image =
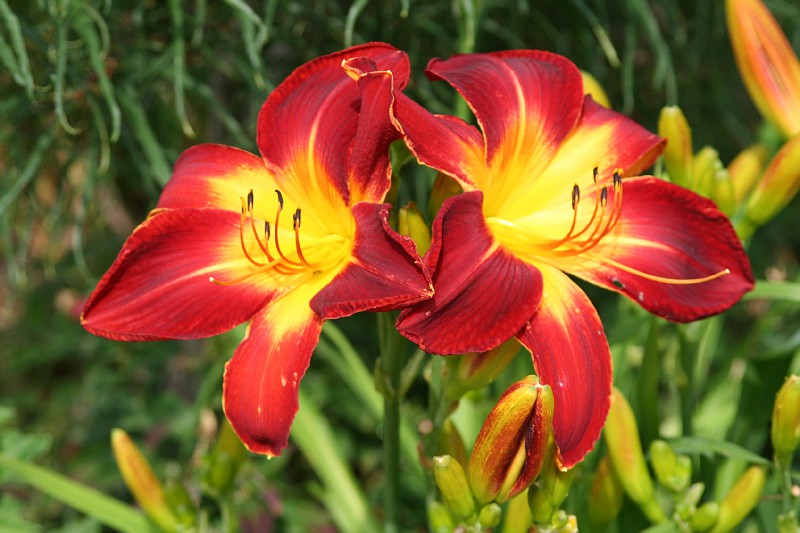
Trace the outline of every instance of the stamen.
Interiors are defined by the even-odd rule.
[[[250,262],[256,266],[261,267],[265,266],[265,264],[258,261],[253,258],[248,251],[244,239],[244,232],[243,230],[245,222],[246,215],[245,206],[245,200],[241,197],[242,206],[239,230],[240,241],[241,247],[246,257]],[[252,205],[252,190],[248,196],[248,205]]]
[[[291,265],[299,266],[303,263],[291,260],[284,255],[280,247],[279,240],[279,222],[281,213],[284,205],[282,193],[277,189],[275,190],[278,199],[279,207],[276,213],[275,221],[274,225],[275,229],[274,236],[275,247],[278,254],[285,262]]]
[[[577,207],[580,200],[580,189],[578,185],[574,184],[572,192],[572,210],[576,210]]]
[[[598,166],[594,166],[593,171],[593,180],[595,184],[597,184],[599,176],[599,168]]]
[[[300,233],[299,231],[301,223],[301,212],[300,208],[297,208],[293,216],[293,228],[295,232],[295,237],[296,251],[301,262],[307,266],[313,268],[311,264],[306,260],[302,252],[300,241]]]
[[[606,207],[608,194],[607,187],[603,187],[600,192],[600,203],[601,207]]]

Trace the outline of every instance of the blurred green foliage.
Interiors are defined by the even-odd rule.
[[[143,444],[161,478],[182,480],[199,468],[196,459],[214,438],[199,424],[204,410],[220,411],[222,366],[242,334],[241,330],[207,341],[125,344],[91,337],[77,323],[81,304],[133,228],[154,205],[178,155],[193,143],[218,142],[255,151],[256,114],[269,92],[302,62],[355,43],[384,40],[408,52],[414,68],[409,94],[434,112],[465,112],[444,84],[429,84],[422,73],[427,60],[459,52],[538,47],[563,54],[601,81],[614,106],[655,131],[660,107],[679,103],[693,128],[696,149],[712,143],[725,163],[757,137],[760,120],[740,81],[726,36],[723,2],[716,0],[527,2],[523,0],[448,1],[222,0],[115,2],[108,0],[0,0],[0,399],[0,451],[17,458],[36,461],[127,500],[108,445],[111,428],[123,427]],[[604,321],[613,350],[617,386],[632,396],[646,445],[661,434],[734,442],[733,452],[678,439],[676,449],[693,457],[696,475],[715,494],[722,496],[747,465],[745,451],[770,458],[768,420],[774,395],[788,371],[800,372],[800,313],[796,302],[747,301],[728,316],[678,329],[609,294],[587,287]],[[253,456],[243,467],[235,496],[244,529],[302,531],[329,525],[314,472],[294,448],[271,462]],[[302,386],[337,430],[338,445],[371,502],[379,508],[381,444],[373,421],[331,366],[329,358],[319,356]],[[0,501],[0,522],[25,531],[99,531],[99,525],[20,484],[6,483]],[[749,248],[758,279],[798,280],[800,208],[796,199],[783,214],[757,234]],[[401,526],[417,530],[424,528],[424,486],[406,472]],[[529,359],[519,356],[497,385],[467,401],[477,413],[486,412],[505,385],[531,372]],[[767,1],[796,50],[800,50],[800,5],[793,0]],[[361,354],[375,353],[372,316],[339,322]],[[431,173],[407,165],[402,194],[425,201]],[[582,518],[590,473],[599,457],[592,455],[577,476],[571,512]],[[403,415],[415,425],[423,416],[425,388],[420,379],[409,391],[410,404]],[[626,506],[616,529],[629,532],[647,525],[637,508]],[[766,503],[757,515],[766,526],[778,511]]]

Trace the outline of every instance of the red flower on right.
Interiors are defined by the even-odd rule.
[[[429,352],[445,355],[490,350],[514,336],[532,352],[534,365],[542,383],[551,385],[555,399],[554,431],[561,466],[567,469],[583,459],[598,438],[608,412],[612,381],[610,350],[599,317],[587,296],[566,273],[623,294],[653,313],[678,323],[695,320],[726,310],[754,286],[748,259],[729,221],[710,200],[655,177],[638,175],[653,163],[663,148],[663,140],[619,113],[603,108],[584,94],[580,71],[560,55],[537,51],[512,51],[487,54],[459,55],[428,63],[428,78],[446,81],[458,90],[475,113],[480,129],[454,117],[433,115],[397,91],[395,95],[394,119],[417,160],[456,179],[466,192],[446,200],[433,224],[432,246],[423,260],[432,274],[435,296],[402,311],[397,324],[400,332]]]

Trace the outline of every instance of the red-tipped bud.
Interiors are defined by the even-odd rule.
[[[537,377],[529,376],[509,387],[503,394],[487,418],[476,440],[469,465],[470,483],[476,499],[482,504],[494,501],[502,503],[523,491],[534,481],[541,470],[551,435],[554,404],[552,392],[548,385],[542,385]]]

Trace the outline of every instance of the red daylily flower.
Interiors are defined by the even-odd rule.
[[[411,240],[394,232],[387,223],[389,204],[381,204],[390,185],[389,144],[399,136],[389,120],[395,83],[400,90],[408,82],[409,66],[406,55],[388,45],[375,43],[355,47],[314,60],[298,68],[268,97],[259,114],[257,143],[262,157],[231,147],[206,144],[189,149],[180,157],[154,211],[132,234],[86,304],[81,322],[91,333],[118,340],[188,339],[215,335],[250,320],[245,337],[226,366],[222,405],[235,430],[250,450],[272,456],[279,454],[286,445],[292,421],[298,409],[297,387],[306,371],[324,320],[346,316],[360,311],[394,309],[430,297],[432,288]]]
[[[625,117],[585,97],[579,70],[564,57],[540,51],[514,51],[488,54],[461,55],[429,62],[427,73],[432,80],[445,80],[459,91],[475,113],[481,130],[453,117],[432,115],[403,95],[396,95],[395,119],[418,160],[458,180],[465,192],[447,200],[434,221],[431,248],[424,258],[437,291],[433,298],[402,311],[397,324],[400,332],[430,352],[444,355],[488,350],[515,336],[532,352],[534,365],[543,383],[552,386],[555,400],[554,431],[564,469],[575,465],[594,446],[608,411],[612,379],[609,347],[598,314],[583,291],[565,273],[624,294],[649,311],[678,323],[698,319],[727,309],[754,285],[748,259],[728,220],[712,202],[684,189],[651,176],[635,177],[653,163],[663,147],[663,141]]]

